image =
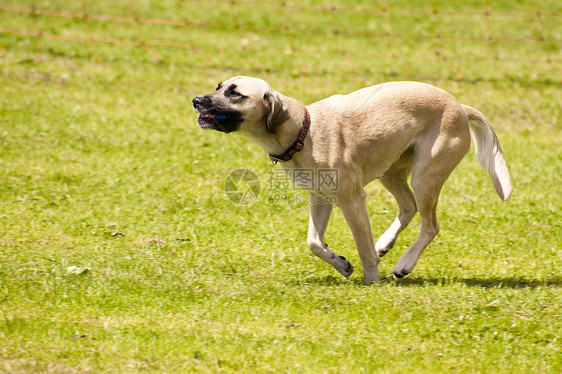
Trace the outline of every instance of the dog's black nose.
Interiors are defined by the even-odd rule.
[[[199,108],[207,106],[211,103],[211,101],[208,96],[204,95],[202,96],[198,96],[193,99],[193,104],[194,108]]]

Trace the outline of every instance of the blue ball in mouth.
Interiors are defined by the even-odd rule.
[[[218,114],[214,115],[210,114],[200,114],[199,119],[210,119],[221,120],[225,120],[229,117],[228,116],[227,114]]]

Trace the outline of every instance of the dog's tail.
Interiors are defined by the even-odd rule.
[[[487,172],[491,179],[495,189],[502,200],[506,201],[510,198],[512,191],[511,179],[498,139],[489,122],[483,114],[476,109],[465,105],[462,106],[468,117],[470,128],[472,132],[475,144],[475,150],[477,158],[480,164]]]

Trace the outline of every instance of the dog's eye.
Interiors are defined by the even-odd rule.
[[[233,90],[232,90],[228,92],[227,95],[234,98],[241,97],[245,97],[245,96],[238,92]]]

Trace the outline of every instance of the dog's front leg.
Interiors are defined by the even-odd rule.
[[[342,256],[339,255],[328,249],[328,245],[323,241],[328,222],[331,214],[333,205],[326,202],[318,202],[317,196],[311,194],[310,205],[309,230],[308,231],[307,243],[310,250],[316,255],[328,263],[344,276],[347,278],[352,274],[353,270],[352,264]]]
[[[362,190],[358,193],[354,194],[348,198],[342,199],[338,199],[338,205],[342,211],[347,222],[351,229],[364,270],[364,279],[366,283],[372,283],[380,280],[380,276],[378,268],[379,257],[375,250],[375,244],[371,228],[368,212],[365,201],[365,194]]]

